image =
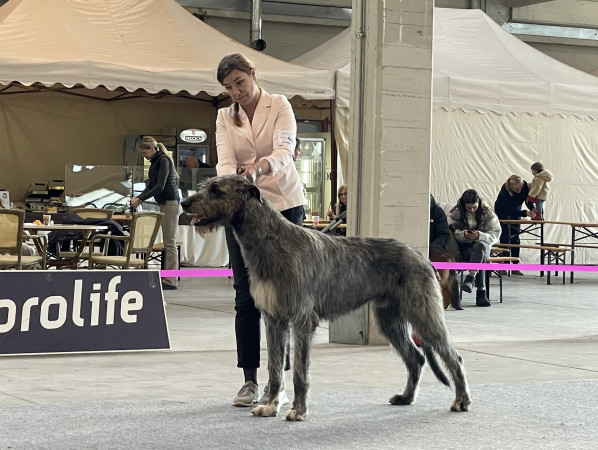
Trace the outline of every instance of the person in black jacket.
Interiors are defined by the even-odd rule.
[[[533,218],[535,215],[535,210],[522,210],[522,205],[525,201],[529,192],[529,187],[527,182],[517,175],[511,175],[503,185],[495,202],[494,208],[499,220],[520,220],[524,217],[528,216]],[[501,223],[501,230],[500,243],[509,244],[520,244],[520,224],[505,224]],[[519,258],[520,248],[515,247],[511,249],[511,255]],[[514,275],[524,275],[521,271],[516,270],[511,272]],[[509,240],[509,225],[511,239]]]
[[[136,209],[144,201],[154,196],[154,198],[164,216],[161,224],[165,255],[165,261],[164,268],[168,270],[177,270],[178,266],[175,234],[178,223],[180,198],[177,186],[178,175],[172,158],[162,143],[158,143],[152,136],[143,136],[135,147],[141,152],[144,158],[150,161],[150,166],[148,174],[149,178],[146,188],[136,197],[131,198],[131,206]],[[177,289],[177,277],[162,278],[162,288],[168,290]]]
[[[454,256],[447,250],[447,244],[449,239],[450,233],[447,217],[443,209],[439,206],[434,197],[430,193],[430,222],[429,245],[429,257],[430,261],[443,262],[455,262]],[[443,302],[445,309],[450,305],[459,310],[463,309],[460,304],[458,288],[458,283],[456,279],[456,271],[453,269],[438,269],[443,296]],[[414,342],[419,343],[414,336]]]
[[[442,208],[437,203],[433,196],[430,193],[430,231],[429,242],[431,246],[434,245],[443,249],[445,249],[449,238],[449,228],[446,215]]]

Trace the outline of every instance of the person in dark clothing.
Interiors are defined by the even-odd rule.
[[[178,223],[180,197],[177,188],[178,175],[175,169],[174,161],[162,143],[158,143],[152,136],[144,136],[137,144],[136,149],[140,151],[144,158],[150,161],[150,166],[148,174],[149,180],[146,187],[138,196],[131,199],[131,207],[136,208],[149,198],[154,197],[164,215],[161,225],[162,231],[165,255],[165,261],[164,268],[168,270],[177,270],[178,266],[175,234]],[[162,278],[162,288],[168,290],[177,289],[177,277]]]
[[[500,220],[520,220],[525,217],[534,217],[536,212],[535,209],[529,210],[523,210],[522,205],[525,201],[529,192],[529,187],[527,182],[517,175],[512,175],[508,179],[502,186],[494,205],[495,212]],[[501,230],[500,243],[507,244],[520,244],[520,224],[505,224],[501,223]],[[510,254],[515,257],[519,257],[520,251],[520,247],[513,247]],[[514,275],[523,275],[522,271],[517,270],[510,272]],[[509,238],[509,225],[510,227],[510,241]]]
[[[437,203],[433,196],[430,193],[430,233],[429,242],[431,246],[434,245],[439,247],[445,250],[448,241],[450,232],[446,215],[444,211]]]
[[[183,165],[180,171],[180,180],[179,186],[180,186],[183,198],[185,198],[196,191],[198,184],[206,178],[207,174],[198,173],[198,169],[212,169],[212,166],[203,162],[199,159],[193,156],[187,156],[183,161]],[[215,171],[214,174],[208,176],[215,176]]]
[[[429,257],[430,261],[441,262],[455,262],[454,256],[446,249],[450,234],[450,230],[445,212],[437,203],[433,196],[430,194],[430,221],[429,244]],[[458,289],[458,283],[456,279],[456,271],[453,269],[438,269],[443,296],[443,302],[445,309],[450,305],[459,310],[463,309],[460,305],[460,301]],[[419,343],[414,336],[414,342]]]
[[[192,156],[187,156],[184,161],[184,166],[187,168],[212,168],[212,166],[203,162],[197,158],[196,158]]]

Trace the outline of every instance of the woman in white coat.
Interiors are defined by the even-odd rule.
[[[484,205],[477,192],[472,189],[468,189],[462,195],[457,204],[448,215],[448,223],[458,244],[464,262],[479,263],[485,262],[489,256],[492,245],[499,241],[501,230],[499,219],[491,209]],[[474,283],[476,287],[476,305],[483,307],[491,306],[490,300],[486,297],[484,271],[470,270],[463,283],[461,290],[471,294]]]
[[[217,78],[233,101],[231,107],[219,109],[216,126],[216,138],[218,161],[216,167],[218,176],[238,173],[252,180],[265,198],[291,222],[301,226],[304,218],[304,200],[303,187],[293,161],[296,139],[296,120],[290,104],[285,96],[269,94],[257,85],[255,68],[242,54],[232,54],[222,58],[217,71]],[[251,406],[261,399],[256,375],[260,362],[260,314],[249,291],[249,276],[238,245],[231,230],[227,228],[226,233],[229,256],[233,272],[235,293],[235,327],[237,346],[238,366],[244,370],[245,383],[233,401],[234,406]],[[267,386],[261,401],[267,401]],[[281,395],[283,400],[286,396],[283,390]]]

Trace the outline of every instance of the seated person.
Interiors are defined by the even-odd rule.
[[[337,197],[338,195],[338,202],[335,206],[334,202],[330,207],[327,213],[329,219],[334,220],[342,213],[347,210],[347,194],[348,190],[347,185],[342,185],[338,190]],[[344,220],[343,218],[343,223],[346,223],[346,216]]]
[[[430,223],[429,246],[429,257],[430,261],[443,262],[454,262],[455,258],[447,249],[447,244],[450,236],[450,232],[446,215],[442,208],[438,204],[432,195],[430,195]],[[440,278],[440,284],[442,289],[443,299],[443,305],[445,309],[451,304],[456,310],[461,310],[458,288],[458,283],[456,279],[456,271],[453,269],[438,269],[437,271]]]
[[[184,161],[184,166],[187,168],[211,168],[213,167],[209,165],[192,156],[187,156]]]
[[[445,250],[450,233],[447,218],[445,213],[430,193],[430,234],[429,241],[431,247],[433,245]]]
[[[22,242],[21,251],[21,255],[24,256],[33,256],[37,255],[37,251],[35,247],[32,245],[26,243],[26,242]],[[29,232],[25,230],[23,235],[27,235],[31,234]],[[5,209],[3,205],[0,202],[0,208]],[[26,240],[26,236],[24,236],[23,239],[24,241]]]
[[[34,246],[24,242],[22,244],[21,254],[24,256],[36,256],[38,253],[35,247]],[[27,231],[25,231],[24,234],[28,235],[31,234]]]
[[[197,169],[212,168],[212,166],[202,162],[198,159],[193,156],[187,156],[184,161],[184,168],[181,169],[180,178],[180,187],[182,195],[185,199],[189,195],[189,191],[193,191],[197,188],[195,187],[194,180],[197,185],[202,178],[198,178],[196,173],[194,173],[193,169]]]
[[[296,138],[296,145],[294,151],[293,157],[293,161],[296,161],[299,157],[301,155],[301,151],[300,146],[301,142],[300,138]]]
[[[485,262],[489,256],[492,245],[499,241],[501,230],[500,223],[497,216],[491,209],[484,205],[476,190],[470,189],[464,192],[456,205],[448,216],[449,225],[458,244],[464,262],[479,263]],[[492,306],[486,295],[484,275],[484,271],[470,270],[462,285],[462,291],[471,293],[475,280],[476,292],[476,306]]]

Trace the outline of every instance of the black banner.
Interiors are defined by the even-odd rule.
[[[17,354],[165,349],[170,349],[168,332],[160,282],[159,272],[154,270],[110,271],[106,270],[56,271],[16,271],[0,271],[0,354]]]

